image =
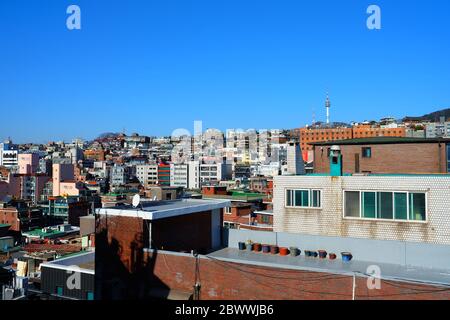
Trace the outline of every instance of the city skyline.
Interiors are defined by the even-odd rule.
[[[384,1],[377,2],[382,11],[382,30],[369,30],[366,26],[368,2],[354,1],[339,4],[328,1],[317,3],[300,3],[286,0],[282,5],[270,2],[177,2],[172,4],[138,1],[126,7],[105,1],[91,2],[80,0],[82,30],[67,30],[66,25],[68,1],[52,2],[29,1],[25,8],[12,1],[3,1],[0,5],[0,27],[4,32],[0,37],[6,49],[0,52],[0,58],[4,63],[0,77],[0,106],[11,110],[10,119],[0,130],[1,138],[10,136],[17,142],[40,142],[68,140],[78,137],[92,139],[102,132],[133,132],[161,136],[169,136],[174,128],[184,128],[200,118],[208,128],[224,129],[229,128],[297,128],[313,121],[325,121],[325,95],[329,91],[331,102],[331,121],[345,122],[369,120],[389,116],[400,118],[407,115],[420,115],[449,106],[450,96],[449,63],[450,45],[442,40],[450,37],[450,31],[445,22],[450,3],[436,0],[432,9],[425,1],[391,3]]]

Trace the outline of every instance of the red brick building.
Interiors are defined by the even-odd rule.
[[[145,285],[145,281],[137,276],[147,272],[149,267],[144,261],[144,249],[161,250],[168,250],[176,252],[189,252],[193,251],[206,253],[219,248],[222,244],[222,217],[221,210],[230,204],[226,201],[184,199],[186,200],[141,202],[142,207],[136,208],[125,206],[114,208],[103,208],[99,210],[99,218],[96,229],[96,275],[99,285],[96,289],[97,298],[110,299],[136,296],[139,290],[135,291],[137,286]],[[109,286],[114,279],[121,279],[113,286]]]

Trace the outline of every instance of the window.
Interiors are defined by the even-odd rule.
[[[410,193],[409,196],[410,197],[409,202],[409,211],[410,213],[409,218],[410,220],[419,221],[424,221],[425,219],[426,205],[425,194],[423,193]]]
[[[286,200],[285,198],[286,207],[312,208],[321,208],[321,190],[299,189],[297,190],[286,190]]]
[[[407,220],[407,193],[394,193],[394,219],[401,220]]]
[[[358,217],[360,216],[359,209],[359,198],[360,194],[361,193],[357,192],[347,191],[349,192],[345,192],[345,216],[348,217]]]
[[[225,207],[225,214],[232,214],[232,212],[231,207]]]
[[[63,287],[61,286],[57,286],[56,289],[56,294],[59,296],[63,296]]]
[[[86,299],[89,300],[94,300],[94,293],[89,291],[86,293]]]
[[[318,190],[312,190],[312,207],[321,207],[320,196],[320,191]]]
[[[398,221],[426,221],[426,193],[420,192],[397,192],[375,191],[344,191],[344,216],[368,219],[397,220]]]
[[[225,229],[238,229],[238,224],[236,223],[226,222],[225,221],[223,225]]]
[[[361,203],[362,217],[367,218],[375,218],[376,216],[376,193],[374,192],[362,192],[361,197]]]
[[[365,158],[371,158],[372,153],[371,152],[371,147],[363,147],[362,150],[362,157]]]
[[[377,195],[378,195],[377,200],[377,218],[384,219],[393,219],[393,193],[391,192],[378,192]]]

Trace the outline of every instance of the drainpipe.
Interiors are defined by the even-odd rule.
[[[352,287],[352,300],[356,300],[356,295],[355,297],[356,289],[356,276],[354,272],[353,276]]]

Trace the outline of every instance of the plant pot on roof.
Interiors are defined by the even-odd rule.
[[[252,251],[253,249],[253,242],[250,240],[249,239],[246,243],[246,250],[248,251]]]
[[[293,256],[299,256],[301,252],[297,247],[291,247],[289,248],[290,252],[290,255]]]
[[[270,253],[270,245],[266,244],[263,244],[262,247],[262,252],[265,253]]]
[[[343,252],[341,253],[342,259],[344,262],[348,262],[352,260],[353,257],[351,253],[349,252]]]
[[[324,259],[327,257],[327,252],[324,250],[318,250],[318,252],[319,258]]]
[[[254,243],[253,246],[253,251],[258,252],[260,252],[262,249],[262,247],[260,243]]]
[[[317,258],[318,256],[318,252],[316,251],[311,251],[311,257]]]
[[[305,250],[304,252],[306,257],[311,257],[311,251],[309,250]]]
[[[335,253],[329,253],[329,255],[328,255],[330,260],[335,260],[337,257]]]
[[[245,250],[245,246],[246,247],[244,242],[239,242],[238,244],[239,250]]]
[[[280,247],[279,249],[279,253],[281,256],[285,256],[289,255],[289,249],[284,247]]]
[[[279,252],[279,247],[275,245],[272,245],[270,248],[270,253],[273,254],[278,254]]]

